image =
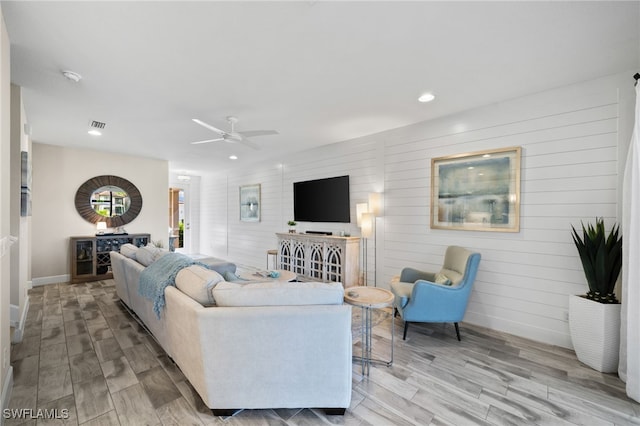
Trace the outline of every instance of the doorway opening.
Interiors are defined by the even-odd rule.
[[[169,247],[170,251],[182,251],[185,246],[185,191],[181,188],[169,188]]]

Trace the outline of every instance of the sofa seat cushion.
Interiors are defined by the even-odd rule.
[[[204,306],[211,306],[215,304],[215,300],[212,294],[212,289],[220,282],[225,280],[218,272],[211,270],[199,265],[192,265],[180,270],[176,276],[175,282],[177,288],[190,297]]]
[[[272,281],[264,282],[254,282],[243,284],[225,281],[218,284],[212,291],[217,306],[278,306],[301,305],[334,305],[343,303],[344,291],[341,283],[299,282]]]

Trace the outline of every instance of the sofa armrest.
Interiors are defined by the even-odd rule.
[[[131,301],[129,296],[128,287],[126,280],[125,269],[125,257],[119,253],[111,250],[110,255],[110,260],[116,292],[118,296],[127,306],[131,307]]]
[[[238,307],[203,307],[174,288],[168,287],[165,292],[167,303],[165,308],[174,359],[208,406],[213,409],[257,408],[291,408],[308,407],[345,408],[349,406],[351,397],[352,346],[351,331],[351,305],[341,305]]]

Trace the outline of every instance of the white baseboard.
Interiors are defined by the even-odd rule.
[[[532,324],[526,324],[519,322],[494,317],[467,310],[464,319],[465,322],[494,330],[511,334],[536,341],[569,349],[573,349],[571,340],[568,329],[568,323],[566,326],[566,333],[552,331],[538,327]]]
[[[62,283],[68,283],[70,280],[70,274],[66,274],[62,275],[36,278],[32,279],[32,285],[33,287],[51,284]]]
[[[2,388],[2,393],[1,397],[2,403],[2,410],[9,408],[9,404],[10,402],[13,385],[13,368],[9,365],[7,372]],[[4,416],[0,416],[0,424],[4,424]]]
[[[30,300],[27,294],[24,307],[16,326],[14,324],[12,315],[11,321],[11,325],[15,328],[13,336],[12,343],[17,343],[21,342],[24,334],[24,330],[27,316],[30,305]],[[13,308],[16,307],[15,305],[11,305],[11,311],[13,314]]]
[[[20,311],[19,306],[11,304],[10,305],[10,326],[16,328],[20,327],[19,326],[20,320]]]

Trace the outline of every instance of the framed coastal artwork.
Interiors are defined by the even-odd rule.
[[[519,232],[520,202],[520,172],[521,150],[520,146],[500,149],[460,154],[431,159],[431,202],[430,227],[436,229],[445,229],[508,232]]]
[[[260,184],[250,185],[240,186],[240,220],[246,222],[260,222]]]

